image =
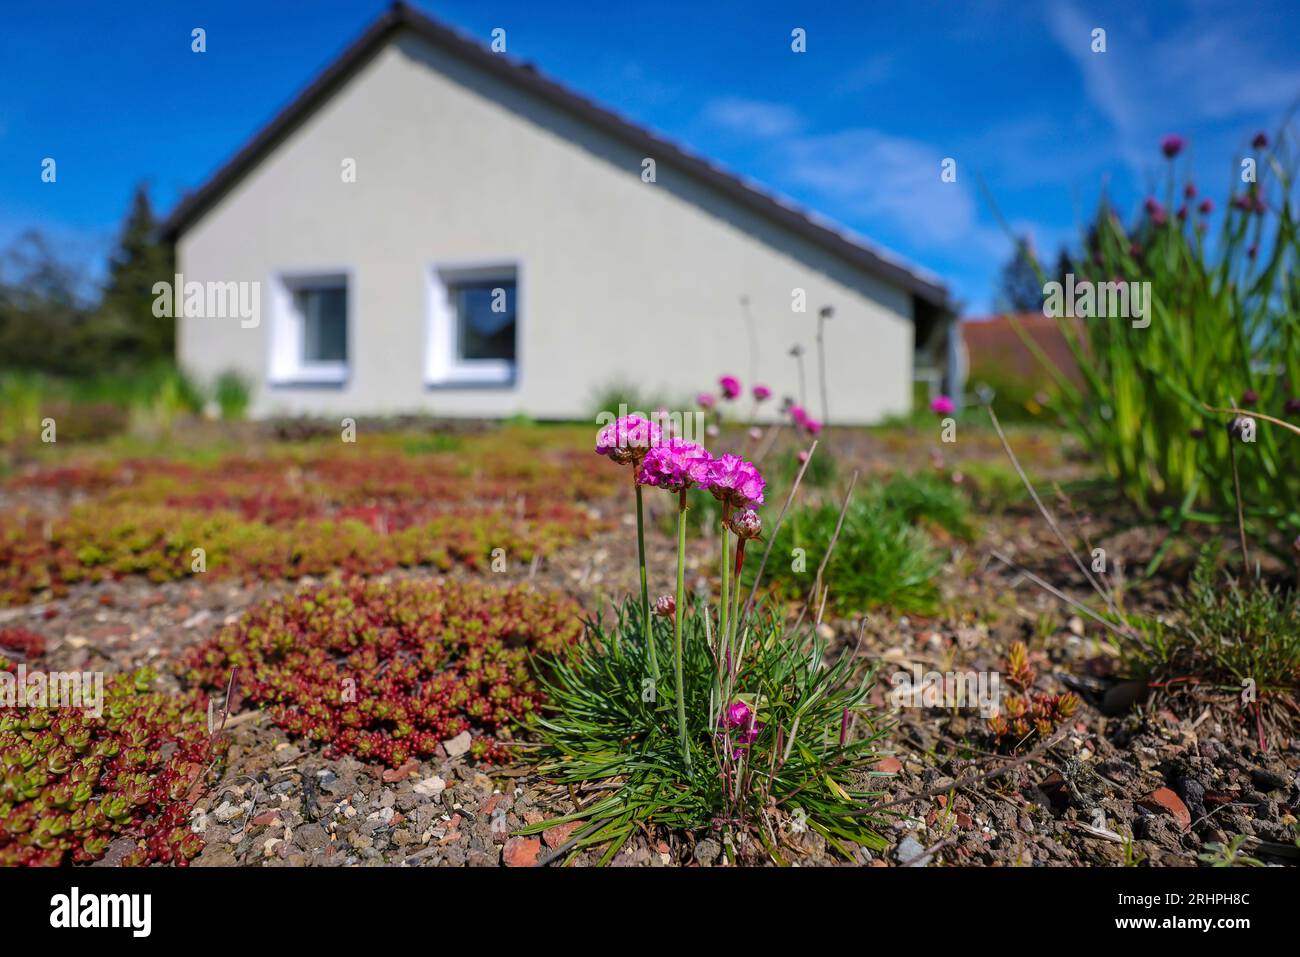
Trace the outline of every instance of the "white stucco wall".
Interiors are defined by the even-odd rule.
[[[304,413],[353,416],[421,411],[454,416],[529,415],[540,418],[584,416],[598,388],[618,378],[670,397],[685,397],[716,386],[718,374],[731,373],[752,385],[751,346],[738,299],[747,294],[757,339],[757,377],[780,395],[799,391],[791,344],[804,344],[809,410],[818,415],[815,338],[817,308],[829,302],[837,311],[827,330],[831,420],[846,423],[870,422],[910,408],[913,335],[909,294],[851,267],[659,162],[655,185],[641,181],[641,154],[409,34],[389,45],[183,234],[178,244],[178,264],[187,282],[259,281],[262,289],[261,323],[244,329],[237,319],[187,318],[178,321],[178,354],[183,366],[204,380],[235,368],[255,383],[253,415]],[[507,388],[429,388],[424,377],[428,314],[426,274],[434,264],[507,260],[521,263],[518,378]],[[350,278],[350,371],[346,383],[332,388],[268,384],[271,290],[277,274],[344,271]],[[797,286],[807,290],[808,312],[793,314],[790,297]],[[340,174],[344,158],[356,160],[357,182],[344,183]]]

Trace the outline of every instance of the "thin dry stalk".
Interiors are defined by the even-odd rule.
[[[746,618],[752,611],[754,601],[766,564],[780,528],[797,492],[818,445],[818,441],[814,440],[800,469],[779,515],[776,523],[771,532],[752,587],[745,604],[745,612]]]
[[[1089,583],[1105,602],[1109,611],[1117,618],[1121,617],[1109,589],[1099,583],[1079,557],[1064,535],[1051,512],[1046,508],[1011,447],[1007,438],[991,405],[986,407],[1004,450],[1010,459],[1018,475],[1039,511],[1047,522],[1058,541],[1066,551]]]

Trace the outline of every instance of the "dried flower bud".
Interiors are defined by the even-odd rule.
[[[674,597],[669,594],[660,595],[655,604],[655,613],[661,617],[670,618],[675,614],[676,606]]]

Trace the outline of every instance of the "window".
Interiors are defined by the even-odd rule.
[[[346,304],[346,287],[322,287],[318,288],[299,288],[294,294],[295,309],[303,324],[303,364],[317,362],[346,362],[347,353]]]
[[[430,384],[499,385],[506,386],[515,383],[517,368],[519,305],[517,266],[487,266],[445,267],[432,270],[430,294],[430,331],[427,361],[427,377]]]
[[[346,275],[281,276],[273,286],[271,348],[272,381],[284,384],[338,384],[347,380],[349,360],[349,289]]]
[[[452,287],[451,293],[458,324],[458,349],[456,358],[463,362],[482,360],[502,360],[514,363],[515,357],[516,292],[514,281],[496,283],[488,282],[463,283]]]

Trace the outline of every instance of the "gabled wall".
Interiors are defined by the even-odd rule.
[[[233,367],[256,382],[253,414],[304,413],[347,416],[423,411],[444,415],[586,417],[596,390],[618,378],[681,399],[715,386],[717,375],[731,372],[750,385],[754,374],[780,394],[798,394],[798,379],[788,349],[797,341],[805,346],[809,410],[820,416],[814,340],[818,307],[830,303],[837,310],[827,329],[831,419],[838,422],[870,422],[909,409],[913,338],[911,295],[853,267],[659,162],[654,185],[641,181],[642,155],[524,92],[407,33],[378,54],[181,236],[177,256],[186,281],[259,281],[262,285],[262,322],[246,330],[237,319],[187,318],[178,321],[180,363],[206,380]],[[436,265],[513,260],[521,265],[519,376],[509,388],[429,388],[425,382],[429,270]],[[277,275],[343,271],[350,277],[351,367],[346,383],[326,387],[274,386],[267,381],[273,286]],[[791,313],[792,289],[806,289],[808,312]],[[356,160],[357,182],[344,183],[340,174],[345,157]],[[754,335],[753,344],[738,301],[747,294]]]

